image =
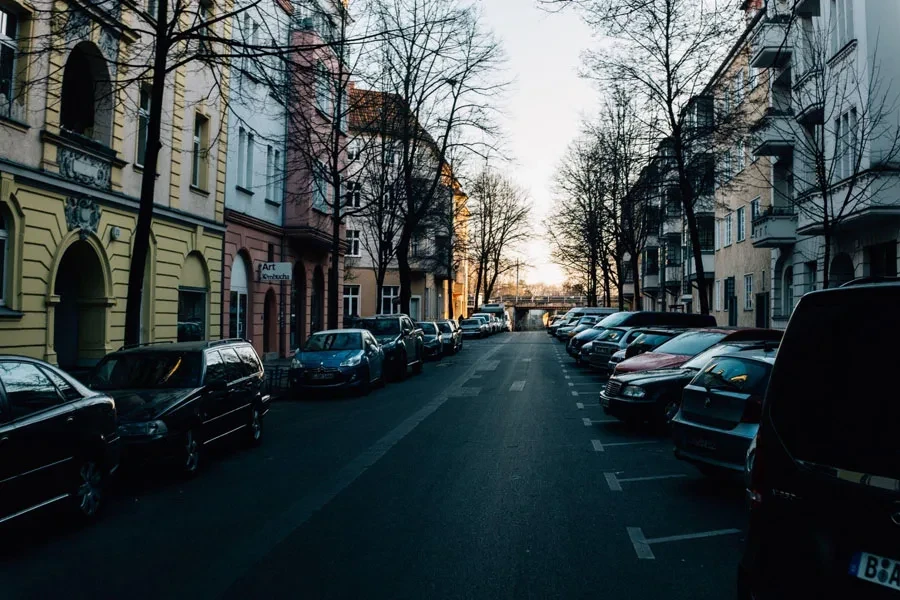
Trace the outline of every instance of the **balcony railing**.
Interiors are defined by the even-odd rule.
[[[642,281],[642,291],[647,292],[656,292],[659,288],[659,275],[657,270],[657,274],[647,274],[643,276]]]
[[[770,206],[752,220],[752,245],[757,248],[775,248],[795,243],[797,239],[797,216],[792,207]]]
[[[793,50],[791,41],[788,35],[790,28],[790,15],[775,14],[770,16],[760,23],[759,27],[751,42],[752,53],[750,63],[753,68],[783,68],[790,60]]]
[[[752,134],[754,141],[753,154],[757,156],[776,156],[781,157],[790,155],[794,150],[796,126],[794,116],[790,110],[781,110],[769,108],[761,119],[752,127]]]

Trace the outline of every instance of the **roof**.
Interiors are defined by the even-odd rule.
[[[350,129],[370,133],[378,133],[388,136],[412,135],[411,131],[416,131],[421,138],[437,152],[438,148],[436,142],[419,122],[417,117],[403,98],[397,94],[375,90],[370,90],[354,87],[349,90],[349,123]],[[404,133],[404,127],[409,128]]]

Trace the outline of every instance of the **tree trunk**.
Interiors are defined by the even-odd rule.
[[[608,265],[602,268],[603,278],[604,300],[604,304],[607,308],[612,306],[611,299],[611,285],[610,278],[609,269]],[[607,265],[606,261],[604,261],[603,265]]]
[[[477,310],[478,299],[481,289],[482,282],[483,276],[483,263],[479,263],[477,270],[476,279],[476,285],[474,298],[474,302]]]
[[[828,289],[830,286],[830,268],[831,246],[832,233],[831,233],[830,228],[825,228],[823,232],[823,241],[824,245],[823,252],[823,289]]]
[[[160,134],[162,110],[166,81],[166,59],[169,48],[166,27],[168,6],[166,2],[159,2],[157,7],[156,22],[156,42],[151,89],[151,102],[147,133],[147,145],[141,183],[141,194],[133,245],[127,292],[124,339],[125,346],[140,343],[141,309],[145,271],[148,253],[153,214],[155,185],[159,153],[161,146]]]
[[[631,259],[630,259],[633,282],[634,293],[633,310],[642,311],[642,299],[640,293],[640,284],[638,272],[640,258],[637,252],[631,252]]]
[[[334,211],[332,229],[331,267],[328,278],[328,329],[338,329],[338,323],[339,303],[338,300],[338,272],[340,260],[340,248],[341,244],[340,231],[341,220],[340,211],[340,199],[338,198],[334,203]],[[334,194],[337,198],[338,193]],[[338,184],[337,189],[341,187]]]
[[[624,278],[620,272],[617,280],[618,302],[618,308],[620,311],[624,311]]]
[[[411,269],[409,261],[409,246],[411,239],[411,233],[405,225],[402,230],[397,251],[397,256],[400,286],[400,312],[409,316],[411,295]]]
[[[687,166],[685,160],[682,134],[683,130],[676,126],[673,130],[673,137],[675,141],[675,152],[678,171],[681,200],[689,232],[689,236],[697,284],[699,291],[698,295],[700,303],[700,314],[706,315],[710,314],[709,298],[706,292],[706,281],[702,261],[702,251],[699,241],[699,233],[694,206],[695,197],[693,188],[688,179]]]

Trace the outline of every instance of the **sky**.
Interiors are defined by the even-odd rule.
[[[536,0],[479,0],[488,26],[494,31],[502,43],[507,57],[508,75],[513,81],[506,98],[503,123],[508,143],[505,149],[514,161],[509,167],[509,175],[528,191],[534,205],[533,216],[535,233],[544,236],[544,219],[554,211],[553,175],[565,152],[567,145],[577,136],[582,118],[593,113],[598,101],[598,93],[591,83],[579,78],[580,53],[591,46],[591,32],[575,13],[568,11],[552,14],[538,8]],[[533,265],[532,270],[519,276],[531,283],[561,284],[565,277],[558,267],[549,262],[549,246],[536,235],[534,241],[527,246],[525,259]]]

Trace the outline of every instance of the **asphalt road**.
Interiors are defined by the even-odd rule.
[[[469,341],[461,354],[427,365],[424,373],[361,398],[280,402],[268,414],[262,448],[226,448],[211,456],[198,477],[186,482],[155,473],[148,477],[122,476],[101,520],[87,528],[73,525],[58,515],[44,514],[0,531],[0,598],[234,598],[565,598],[721,600],[735,597],[735,575],[746,518],[740,485],[711,482],[672,456],[671,444],[657,434],[607,421],[596,401],[603,381],[573,365],[561,345],[542,332],[525,332]]]

